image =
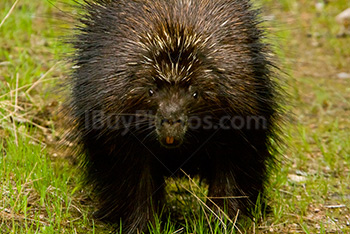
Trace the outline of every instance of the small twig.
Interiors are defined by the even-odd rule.
[[[16,112],[17,112],[18,108],[17,109],[18,99],[18,93],[17,89],[18,90],[19,75],[17,72],[16,77],[16,86],[15,99],[14,112],[12,113],[13,123],[14,134],[15,138],[15,143],[17,147],[18,145],[18,140],[16,124],[14,120]]]
[[[185,229],[183,227],[179,229],[174,232],[173,233],[173,234],[180,233]]]
[[[28,119],[23,116],[18,116],[20,117],[13,117],[13,121],[19,121],[17,122],[21,121],[32,125],[38,128],[44,132],[45,133],[51,131],[49,128],[42,126]]]
[[[76,206],[72,204],[71,205],[72,207],[76,209],[79,213],[83,215],[83,212]]]
[[[23,132],[21,134],[26,137],[30,139],[34,142],[36,142],[36,143],[41,145],[43,148],[44,150],[47,146],[47,144],[41,141],[40,140],[33,137],[28,134],[27,134]]]
[[[288,215],[292,217],[294,217],[298,219],[301,219],[306,220],[310,222],[314,222],[313,223],[317,222],[315,219],[306,217],[307,216],[302,216],[295,214],[290,213],[286,213],[286,215]]]
[[[203,214],[204,214],[208,224],[210,224],[210,222],[211,222],[207,213],[204,206],[202,205],[200,206],[203,212]],[[193,183],[198,187],[196,183],[193,182],[195,181],[192,181],[190,177],[188,177],[190,181],[190,187],[192,190],[193,192],[193,185],[192,185]],[[210,229],[210,233],[214,234],[214,232],[211,226],[213,225],[208,225]],[[183,171],[183,172],[185,175],[187,174]]]
[[[11,14],[13,11],[15,7],[19,0],[16,0],[14,4],[13,4],[11,8],[7,14],[1,22],[0,25],[0,29],[4,23]]]
[[[12,101],[1,101],[0,103],[0,107],[6,111],[9,112],[13,112],[8,109],[5,108],[8,107],[14,107],[16,106],[12,103],[10,102]],[[19,110],[23,110],[25,109],[20,106],[15,107],[17,108],[17,112]]]
[[[5,116],[5,115],[0,114],[2,116],[4,116],[0,119],[0,123],[1,122],[6,119],[7,119],[13,115],[10,114]]]
[[[81,214],[81,216],[72,220],[67,221],[67,224],[73,223],[78,220],[81,220],[83,216]]]
[[[340,205],[332,205],[324,206],[325,208],[332,209],[343,208],[347,206],[343,204]]]
[[[55,69],[56,67],[60,62],[58,62],[52,66],[47,72],[42,75],[42,77],[41,77],[35,82],[26,90],[26,94],[30,94],[28,93],[34,88],[41,82],[42,82],[43,78],[44,80],[48,74],[52,72],[51,71]]]
[[[229,196],[225,197],[207,197],[205,198],[214,199],[237,199],[246,198],[250,198],[247,196]]]
[[[0,62],[0,66],[6,66],[11,64],[11,62],[7,61],[2,61],[4,62]]]
[[[293,193],[280,189],[278,191],[292,196],[295,196]],[[275,188],[274,191],[277,191]]]
[[[210,224],[210,220],[208,215],[204,207],[205,206],[200,206],[204,214],[208,224]],[[214,234],[212,233],[214,233],[212,227],[211,226],[213,225],[208,225],[210,229],[210,233]]]
[[[16,77],[16,86],[15,99],[14,112],[16,113],[18,109],[18,87],[19,79],[19,75],[17,72]]]
[[[23,90],[21,89],[25,89],[32,86],[34,84],[28,84],[24,85],[19,88],[18,87],[18,91]],[[13,95],[11,94],[17,91],[15,90],[11,90],[11,91],[0,96],[0,99],[8,95]],[[58,78],[53,78],[49,79],[46,79],[45,82],[53,80],[55,80]],[[43,82],[45,81],[40,81]]]
[[[236,225],[238,219],[239,213],[240,210],[238,209],[234,220],[233,223],[232,230],[232,234],[234,230],[234,227],[238,227]],[[241,231],[239,230],[238,230],[239,232]]]
[[[255,234],[256,232],[255,233],[256,227],[256,222],[254,217],[253,222],[254,220],[253,225],[253,233],[251,234]]]

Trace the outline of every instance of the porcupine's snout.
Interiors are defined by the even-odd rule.
[[[158,136],[158,139],[161,145],[167,148],[175,148],[180,146],[183,142],[188,126],[188,118],[184,113],[183,109],[179,103],[171,102],[164,102],[160,104],[159,109],[156,116],[156,128]]]

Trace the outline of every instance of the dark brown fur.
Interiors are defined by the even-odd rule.
[[[209,184],[208,196],[221,208],[226,208],[229,216],[234,217],[238,210],[249,216],[259,194],[264,192],[269,168],[275,161],[271,153],[271,140],[275,140],[276,122],[280,108],[276,101],[277,87],[271,76],[272,65],[268,55],[268,47],[262,40],[264,34],[259,25],[258,12],[251,7],[250,1],[246,0],[86,0],[82,6],[85,12],[80,20],[81,24],[73,43],[76,53],[73,59],[76,67],[73,71],[71,105],[74,126],[73,131],[83,149],[82,166],[86,173],[88,183],[92,185],[98,201],[97,217],[115,223],[123,222],[123,233],[134,233],[138,230],[146,231],[148,222],[153,220],[153,214],[164,207],[164,177],[179,175],[180,168],[192,176],[197,174]],[[253,125],[247,120],[240,126],[240,120],[259,118]],[[237,127],[227,129],[218,124],[229,123]],[[198,122],[202,124],[197,128],[192,127]],[[235,196],[246,198],[231,198]],[[216,207],[208,201],[211,207]]]

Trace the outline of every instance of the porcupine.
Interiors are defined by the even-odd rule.
[[[81,5],[84,11],[79,19],[80,23],[72,44],[75,50],[72,60],[74,64],[71,81],[72,89],[70,104],[74,126],[72,130],[82,147],[81,165],[86,173],[86,182],[92,186],[98,202],[96,217],[114,223],[122,221],[124,232],[129,233],[147,230],[147,224],[154,221],[153,215],[165,205],[164,178],[181,175],[181,170],[190,175],[199,175],[209,186],[207,204],[214,209],[223,208],[232,218],[238,210],[249,217],[259,195],[263,194],[268,178],[270,166],[275,164],[271,142],[277,138],[277,119],[280,114],[279,93],[275,79],[269,45],[264,40],[264,29],[260,25],[259,12],[248,0],[86,0]]]

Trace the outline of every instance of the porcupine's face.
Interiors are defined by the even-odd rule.
[[[140,54],[142,59],[135,64],[142,64],[135,73],[139,79],[140,85],[137,87],[146,86],[142,93],[147,95],[147,104],[155,113],[155,120],[154,125],[158,140],[163,147],[170,148],[176,148],[181,146],[185,142],[194,121],[199,118],[198,113],[203,113],[203,107],[208,108],[208,100],[214,97],[210,91],[217,90],[213,83],[212,68],[209,68],[204,62],[206,56],[205,45],[199,43],[205,41],[200,34],[196,33],[190,28],[186,28],[179,24],[165,24],[161,22],[156,29],[143,35],[139,45],[141,45]]]
[[[183,142],[189,127],[189,115],[200,102],[199,92],[191,86],[182,86],[174,84],[165,83],[149,88],[148,93],[149,99],[156,107],[155,122],[154,122],[158,140],[163,147],[170,148],[176,148],[182,145]]]

